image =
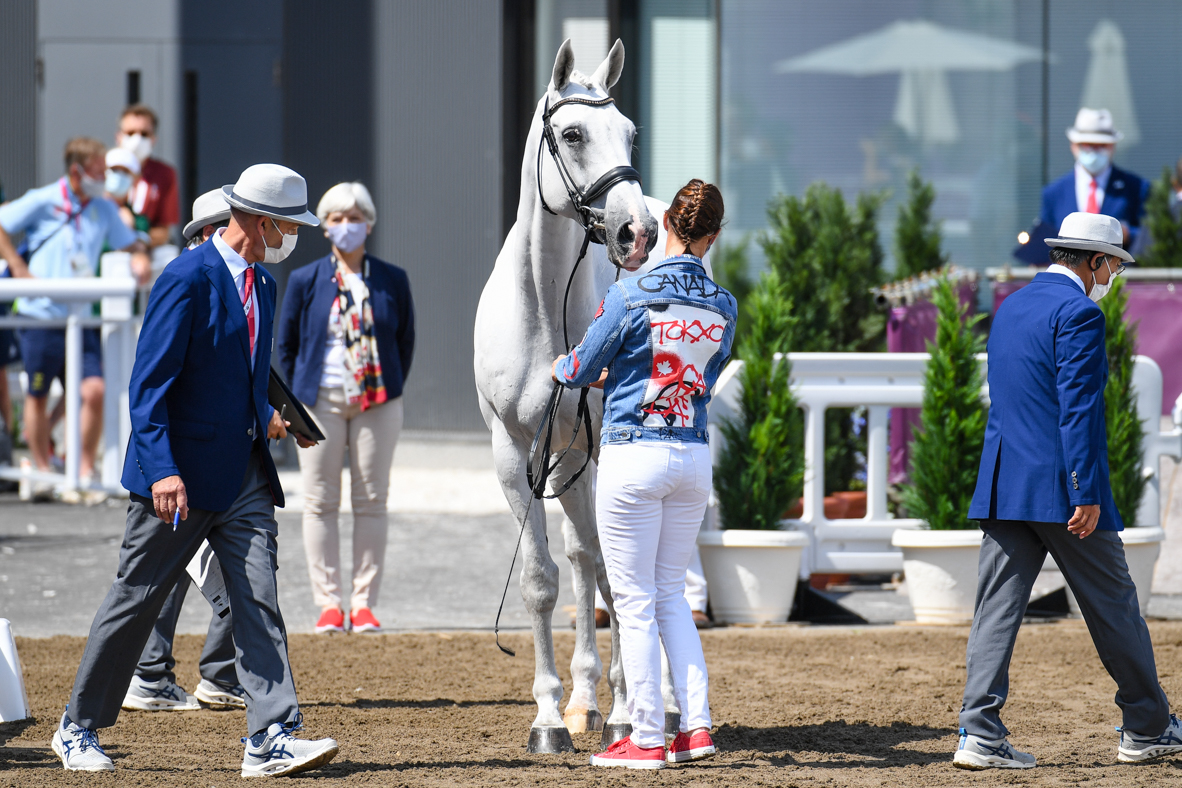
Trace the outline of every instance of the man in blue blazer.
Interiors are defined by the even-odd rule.
[[[249,167],[235,184],[222,189],[232,209],[230,224],[197,249],[186,251],[165,269],[153,289],[143,322],[129,392],[132,429],[122,480],[131,497],[117,577],[94,619],[67,709],[51,743],[67,770],[108,771],[114,766],[99,745],[94,729],[114,725],[140,654],[165,601],[203,540],[208,540],[219,560],[230,600],[238,677],[246,696],[248,730],[242,776],[272,776],[308,770],[330,761],[339,748],[334,740],[302,741],[290,735],[301,721],[276,590],[276,505],[283,506],[283,493],[265,441],[286,436],[286,424],[267,402],[276,285],[257,262],[278,263],[294,248],[298,226],[319,224],[308,210],[304,178],[284,167],[266,164]]]
[[[1121,247],[1122,229],[1114,217],[1079,212],[1067,215],[1056,238],[1047,239],[1054,264],[1006,300],[995,315],[988,344],[990,409],[977,484],[969,513],[984,528],[975,613],[967,649],[967,678],[960,718],[961,740],[953,764],[969,769],[1034,767],[1036,759],[1011,747],[999,715],[1008,694],[1008,670],[1012,651],[1034,582],[1049,551],[1074,592],[1102,662],[1118,686],[1116,702],[1124,713],[1117,758],[1130,763],[1182,751],[1182,725],[1169,713],[1168,700],[1159,685],[1151,642],[1117,532],[1124,528],[1110,489],[1106,439],[1104,391],[1107,380],[1104,315],[1096,304],[1132,257]]]
[[[1075,161],[1073,170],[1043,188],[1040,221],[1048,229],[1059,228],[1068,214],[1076,212],[1098,213],[1117,218],[1122,230],[1121,246],[1126,249],[1133,248],[1142,232],[1141,221],[1150,183],[1135,174],[1121,169],[1112,164],[1116,144],[1123,136],[1113,125],[1111,113],[1106,109],[1080,108],[1074,126],[1066,131]]]

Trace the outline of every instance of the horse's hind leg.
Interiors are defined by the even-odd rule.
[[[564,519],[564,538],[566,554],[573,567],[572,582],[576,606],[576,642],[571,664],[572,693],[564,713],[564,721],[571,734],[601,730],[603,723],[596,696],[597,685],[602,675],[602,663],[598,654],[594,616],[594,593],[597,570],[596,564],[599,548],[591,496],[589,473],[584,473],[559,499],[567,515]],[[571,452],[557,470],[556,479],[568,479],[582,464],[583,453]]]
[[[530,508],[522,539],[522,566],[520,580],[522,597],[531,618],[535,655],[535,675],[533,695],[538,705],[538,713],[531,727],[527,750],[536,753],[552,753],[575,750],[559,710],[564,688],[557,671],[553,645],[552,618],[558,595],[559,575],[558,568],[550,555],[547,542],[545,509],[541,501],[535,500],[529,504],[531,494],[526,480],[527,452],[524,447],[516,445],[499,422],[493,424],[493,446],[499,480],[518,522]]]

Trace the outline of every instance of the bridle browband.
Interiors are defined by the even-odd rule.
[[[534,435],[527,459],[526,474],[530,492],[518,537],[517,544],[494,625],[494,634],[498,649],[512,657],[516,653],[499,643],[499,621],[533,500],[559,498],[579,479],[588,466],[593,451],[592,426],[588,402],[589,386],[581,387],[574,429],[567,445],[559,454],[557,459],[551,462],[553,429],[561,403],[564,386],[556,382],[551,392],[543,418]],[[567,321],[567,303],[575,274],[592,241],[603,245],[606,240],[603,212],[589,205],[617,183],[628,181],[642,183],[640,173],[632,166],[618,166],[608,170],[585,189],[579,189],[561,157],[551,119],[557,109],[568,104],[602,107],[615,103],[612,97],[597,99],[576,96],[562,99],[551,105],[547,96],[542,116],[542,138],[539,142],[536,164],[537,191],[543,209],[552,215],[558,215],[545,201],[541,179],[542,143],[546,145],[585,234],[579,255],[570,274],[564,294],[562,311],[564,343],[568,354],[571,350]],[[545,486],[551,473],[573,447],[581,429],[585,430],[587,446],[583,465],[551,495],[545,495]],[[619,275],[621,267],[613,262]]]
[[[542,145],[545,144],[554,162],[569,198],[578,216],[577,220],[594,242],[604,244],[606,239],[603,235],[605,229],[602,211],[592,208],[590,204],[618,182],[631,181],[642,184],[640,173],[631,166],[623,165],[611,168],[583,190],[579,188],[561,156],[551,119],[556,110],[565,105],[574,104],[595,107],[602,107],[615,103],[612,97],[597,99],[575,96],[562,99],[551,105],[547,96],[542,116],[542,136],[539,142],[536,165],[537,190],[543,209],[554,216],[558,214],[546,203],[541,180]]]

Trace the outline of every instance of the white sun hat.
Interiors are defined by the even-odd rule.
[[[109,169],[117,166],[123,167],[138,177],[140,173],[140,162],[136,156],[131,152],[121,148],[112,148],[107,150],[105,157],[105,166]]]
[[[222,187],[222,193],[229,204],[246,212],[314,227],[320,224],[319,219],[308,210],[307,189],[304,178],[289,168],[275,164],[255,164],[244,170],[235,184]]]
[[[1078,111],[1073,128],[1066,129],[1066,135],[1072,143],[1114,144],[1123,138],[1123,134],[1114,128],[1111,112],[1107,109],[1095,109],[1084,107]]]
[[[192,208],[193,220],[186,224],[183,230],[183,237],[187,241],[201,231],[205,226],[228,220],[231,214],[231,208],[221,189],[213,189],[199,196],[194,202]]]
[[[1094,214],[1083,212],[1072,212],[1065,217],[1060,228],[1059,237],[1045,239],[1045,243],[1051,247],[1061,247],[1101,252],[1118,257],[1127,262],[1134,262],[1134,258],[1120,246],[1123,236],[1121,224],[1116,218],[1101,214]]]

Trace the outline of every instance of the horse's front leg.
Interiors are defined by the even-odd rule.
[[[576,642],[571,664],[572,693],[564,714],[564,721],[571,734],[602,730],[603,717],[599,710],[596,694],[597,686],[603,672],[597,646],[594,613],[594,593],[597,571],[596,561],[600,549],[596,530],[589,469],[559,498],[566,514],[563,527],[565,550],[573,568],[572,582],[576,608]],[[556,471],[556,483],[558,487],[580,469],[585,455],[580,452],[570,452]]]
[[[554,753],[575,750],[559,710],[563,692],[562,683],[557,670],[553,644],[552,617],[558,595],[559,571],[549,552],[546,534],[546,517],[543,502],[536,500],[530,503],[531,495],[526,478],[527,448],[516,444],[498,421],[493,428],[493,446],[498,475],[502,488],[519,524],[529,510],[522,537],[522,566],[520,580],[522,598],[531,619],[535,654],[535,677],[532,693],[538,706],[538,713],[531,727],[527,750],[532,753]]]

